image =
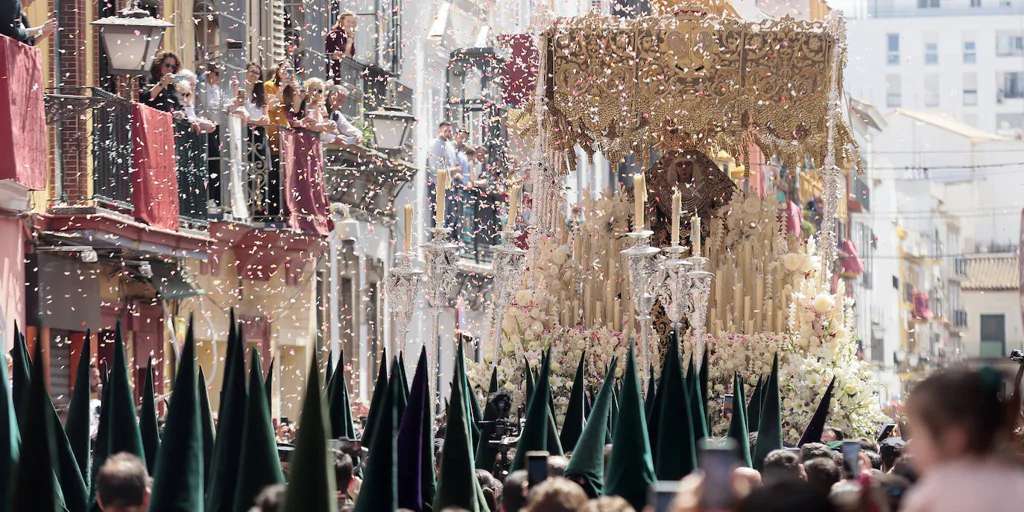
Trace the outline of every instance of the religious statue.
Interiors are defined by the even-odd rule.
[[[682,208],[681,217],[681,240],[690,240],[691,220],[695,215],[701,217],[701,242],[710,235],[711,218],[717,215],[719,210],[730,202],[736,187],[730,178],[706,155],[696,150],[673,150],[667,152],[645,172],[648,194],[647,206],[648,228],[654,232],[652,246],[665,247],[671,245],[672,209],[672,197],[676,190],[680,191]],[[670,323],[659,301],[652,311],[654,332],[663,347],[668,340],[671,330]],[[683,330],[688,327],[684,317]]]

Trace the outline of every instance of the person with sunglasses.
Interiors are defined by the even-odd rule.
[[[149,83],[143,86],[139,96],[141,103],[159,110],[172,113],[181,111],[183,107],[181,99],[173,85],[180,66],[180,59],[174,52],[166,51],[159,54],[152,64],[149,73]]]

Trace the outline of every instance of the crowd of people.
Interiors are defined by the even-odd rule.
[[[431,206],[431,212],[435,209],[437,178],[439,171],[448,171],[450,178],[445,196],[444,227],[451,230],[451,240],[471,244],[479,240],[486,244],[493,244],[499,230],[499,212],[498,205],[506,200],[505,178],[499,167],[493,163],[490,152],[484,144],[474,146],[468,143],[471,134],[466,127],[455,127],[449,122],[445,121],[439,124],[436,136],[431,142],[427,158],[427,199]],[[432,226],[435,219],[428,216]]]

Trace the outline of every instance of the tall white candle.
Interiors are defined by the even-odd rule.
[[[672,221],[671,242],[672,246],[678,246],[680,238],[680,228],[681,206],[681,194],[677,187],[672,197]]]
[[[693,256],[697,257],[701,256],[701,219],[699,215],[695,215],[691,221],[691,249]]]
[[[449,173],[446,169],[438,170],[435,197],[435,227],[440,228],[444,227],[445,198],[448,185],[448,177]]]
[[[642,231],[645,225],[644,210],[647,199],[647,192],[644,173],[638,173],[634,175],[634,185],[635,231]]]
[[[522,188],[520,184],[516,184],[511,188],[509,199],[509,206],[508,215],[506,223],[506,230],[511,231],[515,226],[515,221],[518,214],[521,199],[520,197]]]
[[[404,227],[404,240],[403,247],[405,251],[409,251],[411,248],[411,241],[413,218],[413,205],[410,204],[405,206]]]

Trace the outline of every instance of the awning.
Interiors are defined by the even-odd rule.
[[[968,139],[971,143],[992,142],[1008,142],[1014,139],[994,133],[987,132],[961,122],[948,115],[935,112],[896,108],[892,115],[901,115],[919,122],[933,126]]]
[[[202,293],[201,289],[192,283],[179,268],[177,264],[160,261],[151,261],[150,264],[152,269],[153,275],[150,280],[157,289],[159,296],[165,300],[177,300],[192,297]]]
[[[840,244],[840,257],[842,270],[843,274],[855,276],[863,273],[864,269],[863,265],[859,258],[855,244],[851,240],[847,239]]]

